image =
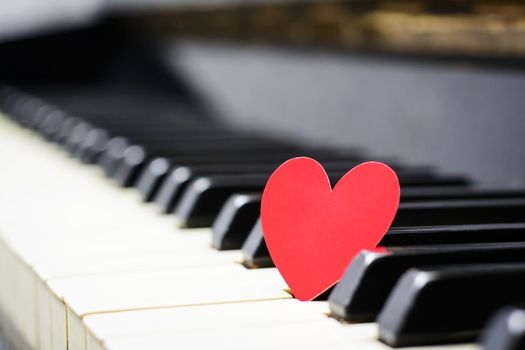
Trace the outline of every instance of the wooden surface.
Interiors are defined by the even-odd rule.
[[[148,16],[148,12],[144,12],[143,28],[159,33],[171,33],[181,37],[191,36],[195,37],[224,38],[245,41],[343,48],[417,54],[444,55],[463,55],[497,57],[525,57],[525,4],[515,1],[475,1],[471,0],[449,1],[395,1],[321,1],[289,3],[263,3],[251,6],[232,3],[227,6],[212,6],[208,7],[159,11]]]

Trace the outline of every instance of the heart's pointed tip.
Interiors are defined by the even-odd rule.
[[[304,293],[295,294],[292,290],[293,297],[298,300],[302,302],[306,302],[313,301],[317,296],[317,294],[313,295],[312,293],[308,294],[302,294]]]
[[[296,294],[292,289],[291,293],[295,299],[303,302],[310,301],[321,301],[326,300],[332,289],[340,280],[340,278],[334,282],[324,286],[320,290],[314,291],[312,289],[308,290],[298,290]]]

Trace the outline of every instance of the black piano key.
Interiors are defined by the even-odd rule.
[[[258,173],[265,172],[269,175],[287,158],[280,156],[275,160],[269,159],[261,160],[256,157],[251,157],[247,159],[233,159],[233,162],[216,162],[211,163],[209,158],[204,160],[205,164],[197,163],[193,165],[181,166],[176,166],[167,174],[162,174],[163,178],[160,186],[151,186],[158,190],[154,197],[154,201],[161,209],[163,213],[169,213],[173,211],[179,199],[179,196],[186,187],[188,183],[200,176],[207,175],[230,175],[242,173]],[[438,183],[446,182],[447,176],[437,176],[428,172],[428,169],[408,168],[403,168],[397,171],[401,183],[410,182],[417,178],[419,182],[424,181],[430,185],[434,185],[433,180],[437,178]],[[347,171],[363,161],[348,160],[344,159],[323,162],[324,167],[332,177],[332,183],[334,183]],[[432,196],[439,198],[443,198],[444,191],[433,191],[429,194],[428,188],[417,188],[417,192],[411,192],[411,199],[420,198],[426,199]],[[151,183],[156,184],[157,178],[149,171],[147,170],[141,175],[149,179],[144,179],[144,183]],[[149,198],[151,195],[145,186],[143,194],[143,198]]]
[[[176,167],[175,169],[171,169],[168,174],[164,177],[154,198],[155,204],[160,208],[161,212],[166,214],[173,212],[180,198],[183,189],[190,181],[192,174],[188,167]]]
[[[525,349],[525,310],[518,308],[509,306],[502,309],[492,316],[482,332],[481,338],[479,342],[483,350],[521,350]]]
[[[438,186],[434,187],[403,187],[401,193],[401,202],[407,202],[430,201],[466,199],[494,199],[517,198],[525,198],[525,190],[523,189],[486,187],[468,186]]]
[[[130,146],[124,153],[122,159],[119,163],[118,168],[114,173],[113,177],[117,182],[123,186],[131,186],[139,177],[140,173],[144,170],[142,185],[144,191],[145,197],[152,197],[154,193],[150,193],[146,190],[151,190],[157,186],[159,181],[158,177],[165,176],[165,172],[159,173],[154,169],[151,171],[145,166],[148,160],[148,156],[145,149],[140,146]],[[269,154],[264,150],[260,150],[254,149],[247,152],[229,152],[224,154],[220,152],[216,153],[213,149],[213,145],[209,145],[211,150],[204,152],[203,162],[228,163],[233,163],[241,161],[250,162],[263,156],[272,158],[274,157],[271,153]],[[197,162],[201,159],[200,154],[195,154],[191,159],[187,159],[187,162]],[[158,163],[163,164],[167,161],[163,156],[155,159],[164,159],[159,162],[152,161],[151,163],[155,168]],[[149,183],[149,188],[145,185]],[[175,160],[172,157],[171,161]]]
[[[264,239],[261,224],[259,219],[257,221],[250,232],[241,249],[243,256],[243,265],[249,268],[258,268],[273,267],[274,265],[269,253]]]
[[[335,288],[329,299],[329,304],[332,315],[337,318],[353,322],[370,322],[374,321],[384,304],[390,292],[402,274],[411,268],[442,265],[458,265],[488,263],[502,263],[525,262],[525,234],[522,243],[506,244],[489,244],[470,247],[458,246],[436,249],[403,249],[397,252],[380,253],[368,251],[364,251],[354,258],[341,280]]]
[[[107,149],[110,138],[109,133],[104,129],[96,128],[89,131],[86,136],[82,143],[78,146],[75,152],[75,156],[83,162],[86,163],[93,163],[97,162],[102,153]]]
[[[511,240],[520,239],[522,238],[515,236],[521,232],[523,232],[524,239],[525,241],[525,226],[523,227],[514,225],[503,227],[500,225],[478,225],[478,226],[448,227],[438,228],[436,233],[439,234],[440,229],[443,233],[446,229],[450,232],[454,231],[457,233],[461,228],[463,232],[473,233],[470,237],[470,241],[483,242],[490,240],[496,241],[504,239],[503,235],[510,231],[513,231],[514,238]],[[448,191],[447,194],[455,198],[461,194],[464,194],[470,196],[473,192],[475,196],[486,194],[490,197],[496,194],[503,194],[504,198],[506,194],[510,197],[515,196],[522,195],[522,192],[507,190],[494,190],[490,189],[487,191],[466,191],[462,188],[458,188],[459,194],[454,191]],[[446,240],[443,236],[438,238],[442,239],[442,244],[451,244],[457,241],[457,237],[450,237]],[[220,250],[222,245],[218,235],[217,237],[214,232],[214,241],[213,245]],[[424,238],[420,239],[417,239],[418,244],[428,244],[427,242],[423,243]],[[258,203],[253,203],[254,206],[260,206],[260,197]],[[249,230],[247,230],[240,236],[245,237]],[[223,249],[239,249],[236,247],[230,248],[222,248]],[[415,188],[418,190],[420,189],[425,190],[430,188]],[[427,191],[424,191],[425,195],[429,195]],[[255,196],[253,200],[258,200]],[[402,196],[402,201],[406,200]],[[443,192],[436,193],[436,195]]]
[[[525,211],[525,199],[484,199],[482,200],[460,200],[405,203],[401,203],[392,225],[393,227],[406,226],[419,226],[423,225],[428,226],[443,225],[489,223],[518,222],[523,221],[523,214]]]
[[[270,173],[264,174],[221,175],[197,178],[189,184],[176,207],[175,211],[180,223],[184,227],[203,227],[210,226],[229,196],[237,192],[249,192],[262,191],[270,175]],[[337,181],[345,173],[334,173],[328,178],[333,182]]]
[[[9,102],[8,102],[11,97],[15,92],[14,88],[10,86],[2,84],[0,84],[0,111],[4,112],[4,113],[8,110],[7,106]]]
[[[43,101],[39,101],[38,105],[33,112],[33,116],[28,119],[27,124],[28,127],[38,132],[40,131],[40,126],[48,115],[53,112],[56,108],[51,105],[46,103]]]
[[[84,120],[78,117],[74,117],[70,116],[63,120],[63,121],[60,125],[58,132],[53,135],[53,141],[59,144],[64,145],[64,144],[74,128],[77,125],[85,122]]]
[[[482,264],[451,267],[428,268],[424,270],[412,269],[405,273],[394,288],[377,319],[379,326],[379,339],[392,347],[424,345],[440,343],[471,341],[477,337],[483,325],[494,311],[506,305],[525,302],[525,283],[522,283],[525,278],[525,264]]]
[[[414,187],[418,186],[422,187],[437,186],[441,186],[445,187],[452,186],[465,186],[470,184],[471,182],[467,177],[455,175],[439,176],[429,176],[425,177],[417,176],[409,176],[402,178],[399,176],[400,174],[398,173],[398,177],[400,177],[400,185]]]
[[[4,101],[3,107],[2,109],[4,113],[6,113],[9,118],[17,123],[18,123],[17,116],[15,115],[15,111],[16,107],[19,103],[19,100],[22,98],[23,94],[14,88],[10,90]]]
[[[55,109],[47,115],[39,126],[38,129],[44,138],[51,141],[60,130],[61,125],[67,117],[67,114],[63,111],[59,109]]]
[[[268,140],[255,144],[248,142],[244,143],[242,147],[220,147],[220,143],[203,144],[197,143],[198,149],[190,147],[186,149],[175,148],[170,150],[172,157],[160,157],[177,166],[183,166],[195,165],[190,171],[195,172],[196,176],[214,174],[233,174],[237,171],[226,168],[235,164],[251,165],[266,165],[265,172],[273,170],[280,164],[290,158],[307,154],[311,155],[312,150],[302,149],[286,146],[269,144]],[[153,188],[157,188],[157,184],[166,174],[160,174],[156,176],[148,173],[149,171],[145,164],[149,159],[148,151],[143,147],[143,157],[140,161],[135,157],[132,161],[128,161],[124,158],[121,163],[117,180],[120,184],[134,182],[129,179],[138,177],[138,174],[142,171],[141,177],[153,177],[146,180],[142,183],[154,184]],[[317,150],[317,155],[330,160],[329,164],[330,169],[347,170],[363,161],[357,160],[354,154],[347,155],[348,152],[336,153],[329,153]],[[144,197],[153,197],[154,194],[144,191]],[[412,174],[415,181],[421,181],[421,174],[418,178],[416,174]],[[218,167],[223,169],[213,169],[209,167]],[[204,164],[204,169],[198,168]],[[189,180],[194,179],[193,174]]]
[[[251,140],[239,139],[234,138],[221,140],[202,140],[190,138],[186,140],[177,140],[174,136],[175,140],[144,143],[138,142],[132,144],[136,145],[140,145],[144,147],[147,154],[169,158],[173,156],[176,157],[183,155],[189,156],[207,154],[227,154],[231,153],[240,154],[248,154],[254,152],[265,153],[270,154],[275,151],[289,154],[299,152],[300,148],[296,146],[282,145],[278,143],[272,143],[265,140],[259,140],[255,139]]]
[[[97,164],[101,166],[105,175],[111,178],[117,169],[118,169],[119,163],[124,155],[124,153],[129,146],[129,142],[123,137],[113,137],[108,143],[104,152],[100,156],[97,162]]]
[[[140,172],[144,166],[147,158],[146,152],[142,146],[133,145],[128,147],[123,151],[122,155],[122,159],[118,161],[115,169],[111,176],[120,185],[124,187],[128,187],[134,184],[138,177]]]
[[[228,152],[214,149],[212,144],[209,149],[202,152],[200,151],[192,155],[182,155],[177,158],[170,158],[167,162],[188,163],[196,162],[201,163],[222,163],[251,162],[264,157],[264,160],[279,158],[280,159],[287,159],[288,154],[282,155],[277,154],[263,150],[254,149],[252,150],[234,151]],[[123,186],[131,186],[139,176],[140,172],[144,169],[148,159],[148,155],[146,149],[141,146],[134,145],[125,150],[121,160],[118,161],[119,165],[113,175],[116,181]],[[149,176],[147,168],[144,176]],[[155,179],[151,179],[150,182],[153,183]]]
[[[424,247],[440,246],[443,247],[461,244],[470,246],[479,244],[492,243],[506,243],[525,242],[525,223],[514,223],[510,224],[457,225],[453,226],[433,227],[395,228],[390,229],[380,242],[378,246],[388,247],[391,250],[396,250],[398,246],[402,249],[409,246]],[[264,260],[267,266],[274,266],[267,251],[261,226],[256,227],[258,228],[251,231],[248,237],[251,241],[250,250],[244,252],[245,259],[251,262],[250,252],[257,252],[257,259]],[[264,258],[262,254],[267,254]]]
[[[148,202],[152,200],[161,185],[162,181],[167,175],[171,169],[171,165],[169,161],[165,158],[159,157],[160,158],[153,159],[141,173],[137,181],[135,186],[141,195],[142,201]]]
[[[226,129],[208,128],[203,124],[185,125],[166,125],[161,128],[157,125],[152,125],[138,126],[136,130],[120,132],[118,129],[109,127],[105,124],[100,124],[109,129],[114,134],[124,135],[135,144],[145,145],[152,153],[164,152],[168,153],[173,149],[203,148],[205,144],[212,143],[218,144],[222,147],[229,145],[229,149],[234,146],[239,147],[242,143],[261,144],[270,145],[269,140],[260,137],[256,135],[234,133]],[[276,141],[273,145],[285,146],[289,148],[297,148],[299,147],[280,141]]]
[[[156,158],[143,170],[136,185],[144,200],[146,201],[153,200],[162,208],[163,212],[167,213],[172,211],[178,196],[178,191],[182,191],[187,184],[198,176],[207,175],[221,175],[251,173],[261,173],[265,172],[269,174],[275,170],[282,162],[282,160],[274,161],[261,162],[254,159],[251,162],[247,161],[239,163],[213,164],[200,164],[189,166],[176,166],[166,172],[159,172],[154,162],[172,163],[164,158]],[[352,161],[335,162],[328,164],[329,169],[336,169],[336,167],[343,169],[348,169],[358,164],[358,162]]]
[[[63,146],[66,151],[72,155],[75,155],[75,153],[80,144],[84,141],[88,133],[96,127],[87,122],[82,122],[77,124],[72,128],[70,133],[63,142]]]
[[[378,245],[388,247],[402,246],[440,245],[455,244],[469,244],[499,242],[521,242],[525,241],[525,223],[482,224],[474,225],[461,225],[439,226],[434,227],[428,226],[411,227],[403,228],[391,227]]]
[[[17,104],[15,111],[18,121],[22,126],[27,128],[31,128],[36,113],[38,109],[44,102],[32,96],[28,95],[23,95]]]
[[[240,176],[218,176],[202,177],[195,180],[188,186],[181,198],[175,210],[177,217],[182,227],[203,227],[210,226],[223,205],[230,195],[237,192],[249,192],[262,190],[268,178],[268,175],[256,175],[251,174]]]
[[[261,173],[265,172],[269,175],[287,158],[283,158],[276,160],[270,160],[262,161],[256,158],[250,159],[241,159],[237,162],[214,163],[189,165],[185,166],[176,166],[163,178],[161,183],[155,196],[154,201],[161,209],[163,213],[171,213],[177,204],[181,194],[190,182],[200,176],[213,175],[230,175],[250,173]],[[145,177],[154,177],[150,174],[144,174]],[[146,198],[146,193],[142,195]],[[155,181],[154,179],[149,181]]]
[[[256,222],[260,214],[260,207],[261,193],[239,193],[231,196],[227,201],[217,216],[212,226],[212,246],[220,250],[240,249],[245,241],[250,231]]]
[[[493,222],[504,221],[515,222],[523,219],[521,213],[525,206],[525,199],[507,201],[506,200],[488,200],[452,201],[445,205],[441,202],[433,203],[436,206],[430,206],[431,211],[425,202],[418,205],[410,205],[405,208],[406,212],[400,209],[393,225],[400,222],[406,223],[405,218],[408,218],[412,222],[425,222],[437,224],[453,224],[457,222]],[[189,218],[193,215],[198,216],[203,212],[198,208],[191,209],[186,207],[185,211],[181,211],[180,215],[184,218]],[[448,214],[451,208],[455,209],[459,208],[465,213],[471,216],[455,217],[451,216],[447,217],[441,217],[441,215]],[[186,202],[187,206],[192,205],[197,207],[199,200],[198,196],[195,192],[193,205]],[[490,210],[500,214],[500,216],[496,215],[492,212],[489,216],[483,213]],[[337,178],[343,175],[334,173],[334,177]],[[236,186],[236,181],[231,181],[231,186]],[[260,184],[260,189],[264,188],[264,182]],[[477,212],[484,217],[476,217]],[[212,216],[217,211],[210,211]],[[228,187],[227,183],[224,183],[224,187]],[[424,216],[418,219],[418,215]],[[212,195],[210,191],[207,195]],[[204,197],[201,201],[205,201]],[[224,189],[225,193],[228,190]]]

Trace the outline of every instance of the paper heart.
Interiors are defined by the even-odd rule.
[[[302,157],[289,160],[280,166],[271,176],[263,192],[261,207],[261,221],[265,240],[273,261],[296,298],[304,301],[313,299],[338,282],[353,257],[362,249],[372,249],[378,244],[392,223],[399,205],[400,188],[398,179],[394,171],[386,165],[378,162],[367,162],[355,167],[343,176],[332,190],[327,174],[318,162],[310,158]]]

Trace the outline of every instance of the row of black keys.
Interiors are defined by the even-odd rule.
[[[525,294],[520,283],[525,275],[525,225],[524,221],[525,197],[523,191],[472,187],[464,177],[439,175],[427,167],[406,167],[394,161],[387,161],[396,169],[402,184],[402,202],[392,228],[379,245],[389,248],[385,253],[363,252],[353,260],[342,280],[330,294],[329,303],[333,316],[342,320],[357,322],[379,321],[381,339],[390,345],[397,346],[473,340],[491,313],[501,306],[525,302]],[[63,145],[68,152],[87,163],[98,163],[108,175],[124,186],[137,186],[145,201],[155,200],[165,213],[175,212],[185,227],[213,226],[213,245],[219,249],[243,249],[246,267],[272,266],[258,219],[261,191],[270,172],[281,162],[294,155],[311,155],[323,161],[333,183],[350,168],[367,158],[355,150],[340,151],[306,148],[256,135],[234,132],[223,127],[184,116],[162,117],[115,113],[114,118],[94,115],[78,118],[40,100],[5,87],[0,94],[1,108],[20,124],[35,130],[48,139]]]

